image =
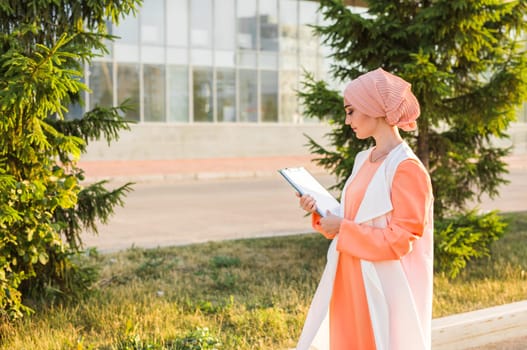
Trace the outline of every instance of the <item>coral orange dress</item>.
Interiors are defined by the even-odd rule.
[[[365,160],[356,174],[346,188],[344,207],[344,217],[341,224],[336,247],[339,254],[329,308],[329,338],[331,350],[344,350],[357,349],[364,350],[382,348],[377,347],[368,303],[368,299],[363,280],[363,270],[361,260],[376,262],[388,260],[399,260],[412,251],[413,242],[423,234],[433,199],[430,179],[426,171],[418,160],[409,158],[402,161],[396,168],[391,186],[390,199],[393,207],[386,227],[381,228],[355,222],[355,218],[369,184],[382,163]],[[314,228],[331,240],[335,237],[324,232],[320,225],[321,216],[313,213],[312,222]]]

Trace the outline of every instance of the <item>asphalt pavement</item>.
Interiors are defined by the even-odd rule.
[[[148,248],[171,245],[181,245],[219,240],[284,235],[312,232],[310,221],[299,207],[293,190],[278,173],[235,178],[187,179],[144,179],[132,186],[135,190],[127,195],[124,207],[118,209],[107,225],[100,225],[99,234],[95,235],[88,233],[82,236],[87,247],[96,247],[103,252],[116,251],[134,246]],[[512,182],[501,189],[499,198],[492,200],[485,196],[479,207],[482,211],[494,210],[509,211],[527,211],[527,168],[518,167],[512,169],[507,177]],[[317,171],[315,175],[323,185],[329,186],[335,183],[334,177]],[[123,182],[123,178],[110,182],[110,186],[116,186]]]

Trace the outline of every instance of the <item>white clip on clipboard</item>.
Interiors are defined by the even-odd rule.
[[[298,167],[294,168],[286,168],[278,170],[278,171],[290,184],[296,191],[302,195],[307,194],[311,195],[316,200],[317,211],[321,216],[325,217],[328,210],[335,215],[339,215],[339,210],[340,204],[310,173],[303,167]]]

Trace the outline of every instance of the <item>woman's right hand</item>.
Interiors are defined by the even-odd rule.
[[[298,193],[296,193],[297,197],[299,197],[300,207],[306,211],[311,213],[315,213],[317,208],[315,199],[312,196],[308,195],[302,195],[302,196]]]

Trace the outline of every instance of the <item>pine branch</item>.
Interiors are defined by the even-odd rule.
[[[23,316],[21,311],[28,309],[21,303],[24,298],[31,296],[43,298],[73,296],[76,290],[85,291],[94,274],[85,274],[72,260],[81,247],[80,232],[84,229],[96,231],[96,220],[106,222],[115,205],[123,205],[122,197],[131,189],[129,183],[113,191],[106,190],[101,182],[82,191],[78,183],[83,173],[70,158],[76,159],[89,141],[104,137],[109,142],[118,139],[118,130],[129,129],[128,124],[119,118],[119,111],[126,110],[127,105],[110,110],[97,109],[89,113],[86,119],[72,122],[53,120],[51,115],[61,119],[72,101],[79,101],[79,93],[87,88],[83,81],[83,65],[99,54],[106,52],[105,41],[114,39],[106,33],[108,21],[116,23],[128,13],[135,13],[142,0],[84,1],[11,1],[0,1],[0,150],[0,196],[5,204],[0,220],[5,243],[0,248],[0,275],[5,277],[0,283],[0,303],[3,307],[0,311],[2,321]],[[64,234],[66,245],[59,234]]]
[[[104,186],[108,181],[100,181],[89,186],[80,191],[78,195],[78,201],[76,207],[67,209],[59,208],[55,211],[54,218],[61,228],[60,232],[63,234],[70,248],[78,252],[82,247],[82,241],[79,235],[84,231],[90,231],[98,234],[97,223],[106,224],[114,211],[115,206],[123,206],[124,202],[123,197],[132,190],[133,183],[128,183],[111,191],[107,190]]]
[[[130,130],[130,124],[135,122],[125,120],[120,116],[133,108],[133,105],[127,100],[117,107],[102,107],[98,106],[93,110],[88,112],[80,119],[68,120],[48,119],[47,122],[64,135],[76,136],[84,140],[87,144],[91,141],[104,138],[108,144],[119,139],[119,132],[122,130]]]

